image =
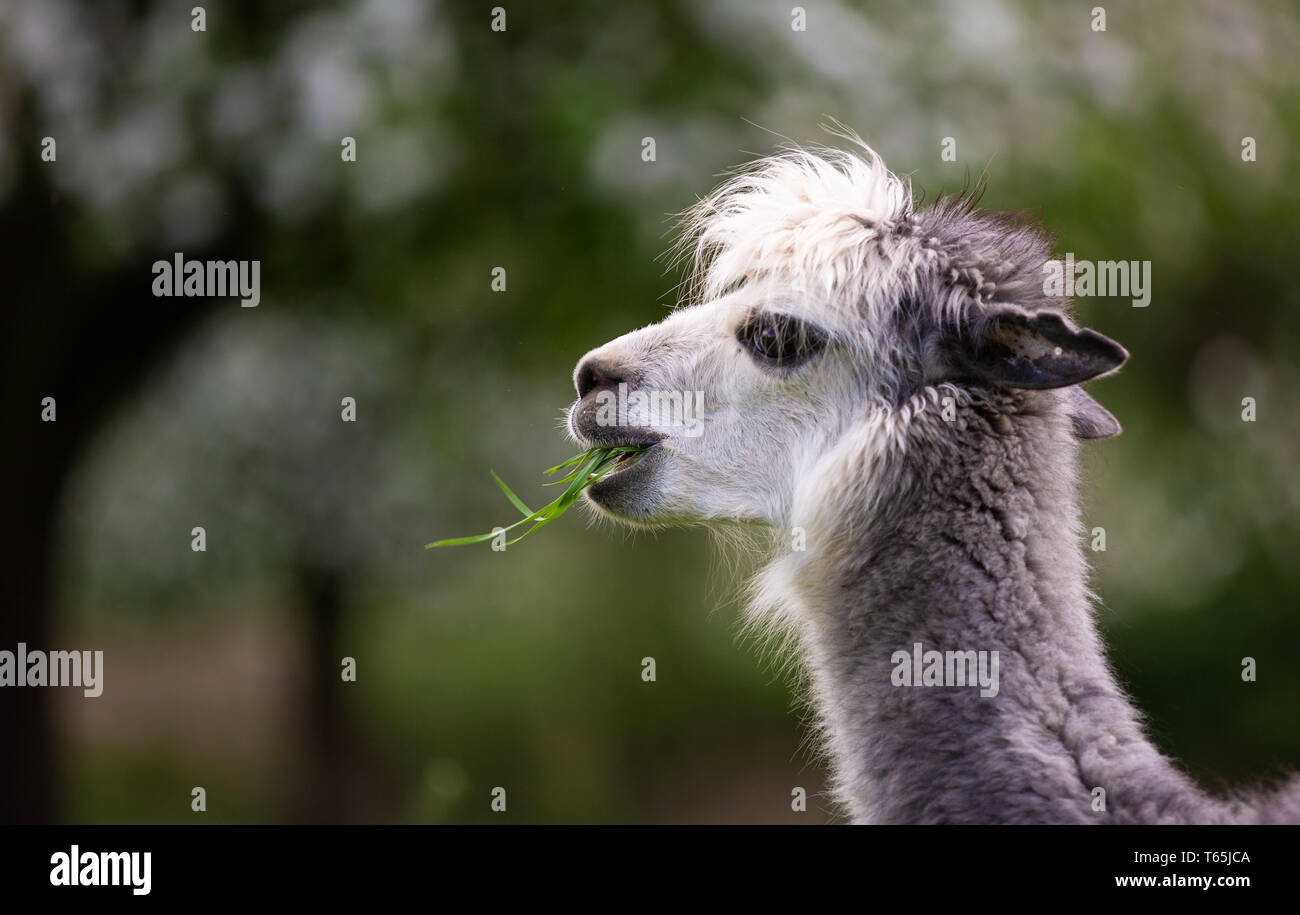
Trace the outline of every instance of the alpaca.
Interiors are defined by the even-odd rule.
[[[578,399],[567,415],[570,433],[584,446],[636,443],[648,449],[589,487],[585,496],[600,514],[635,527],[705,524],[718,530],[759,529],[771,542],[771,558],[751,587],[750,623],[789,637],[808,676],[820,740],[830,760],[833,797],[855,823],[1256,823],[1300,820],[1300,785],[1222,800],[1203,793],[1144,737],[1140,717],[1115,681],[1093,621],[1076,496],[1077,442],[1119,434],[1116,418],[1077,385],[1116,371],[1128,357],[1120,344],[1071,322],[1064,301],[1043,291],[1050,244],[1037,226],[977,209],[975,194],[940,199],[926,210],[914,206],[910,189],[862,141],[847,133],[852,149],[791,149],[741,170],[685,215],[681,255],[694,261],[689,300],[661,321],[587,352],[574,371]],[[647,409],[648,393],[675,404],[703,401],[694,436]],[[624,404],[617,423],[597,408],[616,392]]]

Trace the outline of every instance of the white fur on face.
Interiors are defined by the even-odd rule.
[[[730,180],[686,215],[682,251],[694,258],[694,300],[661,322],[613,340],[583,357],[629,369],[645,392],[703,392],[703,433],[688,437],[680,428],[650,427],[666,435],[638,475],[617,486],[617,474],[588,491],[589,500],[609,515],[633,523],[756,522],[784,528],[791,520],[797,487],[841,438],[858,426],[869,433],[874,395],[890,384],[894,364],[874,330],[901,295],[916,287],[915,272],[929,252],[907,233],[893,231],[909,218],[910,190],[865,146],[865,158],[839,151],[793,152],[767,160]],[[794,315],[828,335],[827,347],[803,365],[777,370],[754,359],[737,337],[737,330],[755,311]]]
[[[649,524],[718,521],[781,523],[788,517],[795,479],[843,430],[844,415],[854,401],[854,372],[843,349],[833,345],[804,365],[791,370],[773,370],[757,363],[737,340],[736,332],[754,307],[752,293],[743,291],[713,302],[681,309],[662,322],[618,338],[588,355],[635,367],[642,373],[638,388],[645,391],[703,392],[704,413],[698,435],[688,435],[679,427],[644,424],[666,436],[656,448],[663,453],[632,504],[599,499],[599,487],[592,494],[594,504],[621,519]]]

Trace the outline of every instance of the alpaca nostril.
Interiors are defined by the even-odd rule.
[[[579,366],[575,376],[575,384],[580,400],[593,390],[603,387],[612,387],[627,380],[628,373],[619,365],[593,358],[585,361]]]

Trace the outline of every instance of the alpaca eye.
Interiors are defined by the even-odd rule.
[[[821,350],[825,341],[821,333],[798,319],[788,315],[776,314],[754,314],[737,331],[737,339],[760,361],[775,366],[792,366],[804,361]]]

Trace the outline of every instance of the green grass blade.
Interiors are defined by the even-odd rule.
[[[489,532],[488,534],[476,535],[466,537],[442,540],[430,543],[425,546],[426,549],[449,546],[460,545],[464,545],[486,541],[496,536],[496,532]]]
[[[501,532],[509,531],[524,524],[530,524],[519,536],[507,541],[506,546],[516,543],[562,515],[580,496],[583,490],[596,482],[612,470],[618,458],[627,453],[639,453],[646,449],[641,446],[607,446],[589,449],[561,464],[548,469],[546,473],[551,474],[573,468],[559,480],[548,481],[545,485],[566,484],[566,490],[556,499],[536,511],[529,508],[494,472],[490,471],[495,482],[510,502],[524,517],[512,524],[485,534],[436,541],[426,545],[426,549],[449,546],[466,545],[492,540]]]
[[[561,501],[570,500],[578,494],[587,484],[587,480],[592,474],[608,457],[608,449],[599,449],[594,456],[575,473],[569,487],[561,498]]]
[[[579,463],[584,459],[586,452],[582,453],[560,464],[545,470],[544,473],[549,474],[555,473],[565,468],[573,466]]]
[[[532,516],[536,513],[520,500],[499,477],[493,470],[489,470],[491,475],[511,503],[527,518]]]

